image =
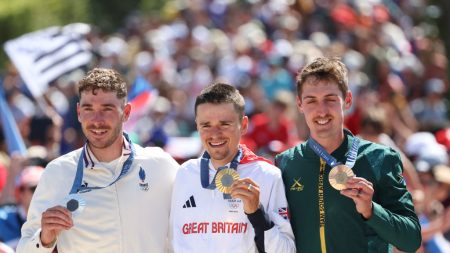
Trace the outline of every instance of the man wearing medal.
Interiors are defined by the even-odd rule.
[[[393,149],[358,138],[343,127],[344,111],[350,107],[352,102],[352,93],[348,90],[347,69],[338,58],[318,58],[302,69],[297,78],[298,105],[300,112],[304,114],[310,133],[310,139],[276,156],[276,164],[282,171],[283,180],[286,187],[286,195],[291,213],[291,222],[295,237],[297,250],[301,253],[333,253],[394,252],[394,247],[406,252],[415,252],[421,244],[420,224],[414,211],[413,203],[402,176],[403,169],[399,154]]]
[[[287,204],[280,170],[263,158],[257,156],[244,146],[239,144],[241,136],[245,134],[248,126],[248,119],[244,114],[244,99],[234,87],[227,84],[219,83],[205,88],[196,99],[195,106],[196,123],[203,146],[205,150],[201,157],[187,161],[181,167],[176,176],[173,192],[171,211],[171,243],[174,252],[252,252],[295,252],[294,238],[288,218]]]
[[[57,158],[48,164],[35,192],[29,209],[27,221],[22,228],[22,235],[17,249],[17,253],[52,252],[56,246],[59,253],[112,252],[166,252],[168,248],[167,241],[169,225],[170,203],[173,181],[179,166],[173,158],[159,148],[144,148],[131,142],[122,127],[131,112],[131,106],[127,101],[127,84],[117,72],[111,69],[95,68],[80,81],[78,88],[80,100],[77,106],[77,114],[87,141],[84,147]]]

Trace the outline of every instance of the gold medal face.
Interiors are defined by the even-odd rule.
[[[353,172],[350,168],[343,164],[333,167],[329,174],[329,182],[331,186],[337,190],[341,190],[346,189],[345,185],[348,179],[355,176]]]
[[[228,169],[223,169],[217,173],[215,180],[215,183],[218,190],[226,194],[230,194],[231,192],[231,185],[232,185],[234,181],[238,180],[240,177],[238,173],[234,169],[226,168]]]

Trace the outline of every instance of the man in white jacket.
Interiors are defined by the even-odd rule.
[[[97,68],[91,71],[79,83],[78,88],[80,99],[77,109],[77,114],[87,141],[84,147],[62,156],[50,162],[46,168],[33,197],[26,222],[22,228],[22,236],[17,249],[17,253],[52,252],[56,246],[59,253],[112,252],[166,252],[170,207],[170,198],[174,179],[178,165],[175,160],[159,148],[144,148],[132,143],[122,129],[123,123],[130,117],[131,105],[126,101],[127,86],[122,77],[114,70]]]
[[[246,132],[248,125],[248,119],[244,114],[244,99],[233,86],[219,83],[205,88],[197,98],[195,105],[196,123],[205,152],[202,157],[185,162],[178,171],[173,190],[171,212],[171,241],[174,252],[243,252],[295,252],[295,247],[293,233],[288,218],[287,203],[280,170],[263,158],[257,156],[244,146],[239,144],[242,135]]]

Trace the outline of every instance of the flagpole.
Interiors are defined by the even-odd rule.
[[[19,154],[26,157],[27,151],[26,146],[17,126],[17,124],[13,116],[9,106],[6,100],[3,88],[3,85],[0,85],[0,118],[2,123],[4,136],[7,146],[8,152],[10,155],[15,154]]]

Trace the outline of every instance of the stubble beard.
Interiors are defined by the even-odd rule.
[[[97,141],[95,137],[90,137],[90,135],[89,134],[85,134],[88,140],[90,146],[97,149],[104,149],[110,147],[119,137],[122,129],[120,127],[116,127],[112,129],[108,129],[112,134],[112,136],[104,141]],[[89,132],[89,130],[85,130],[88,132]]]

